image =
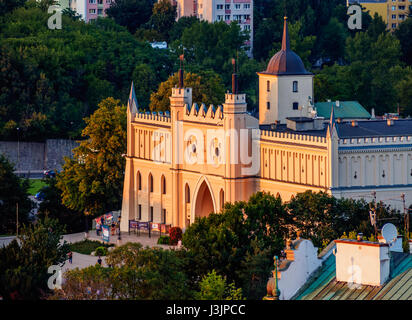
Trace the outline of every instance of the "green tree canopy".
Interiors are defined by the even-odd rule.
[[[152,9],[154,5],[155,1],[151,0],[115,0],[112,4],[106,11],[106,13],[109,17],[114,19],[116,23],[127,28],[132,34],[142,25],[148,22],[152,14]]]
[[[175,23],[176,15],[176,6],[173,6],[169,0],[161,0],[154,4],[152,14],[148,23],[149,27],[157,32],[160,36],[160,40],[164,41],[169,42],[170,38],[169,34],[172,28]]]
[[[402,51],[402,58],[401,56],[402,61],[403,61],[410,66],[412,66],[412,40],[411,42],[412,36],[412,19],[409,18],[399,24],[398,28],[394,31],[395,36],[399,39]]]
[[[222,80],[219,75],[212,71],[206,71],[198,73],[184,72],[184,83],[185,87],[192,87],[192,97],[193,103],[199,103],[197,104],[205,103],[208,108],[211,103],[216,106],[224,102],[224,85],[222,84]],[[157,92],[153,92],[150,97],[150,111],[165,111],[170,109],[170,97],[172,93],[172,88],[178,85],[178,73],[170,76],[168,80],[160,84]]]
[[[0,96],[0,138],[5,139],[17,139],[17,127],[21,128],[20,133],[20,140],[43,140],[47,138],[79,138],[85,124],[83,118],[93,113],[102,99],[112,96],[123,101],[127,99],[134,72],[137,66],[148,65],[157,84],[167,79],[173,67],[168,50],[154,50],[149,44],[140,42],[123,27],[119,26],[110,18],[98,19],[93,23],[86,23],[82,21],[75,21],[67,15],[62,15],[62,30],[48,30],[47,25],[48,13],[34,6],[18,8],[0,20],[1,35],[0,42],[0,85],[2,89]]]
[[[62,266],[67,258],[66,256],[69,251],[69,245],[65,242],[61,243],[64,228],[55,220],[46,219],[43,221],[39,220],[36,225],[25,225],[19,237],[19,241],[13,240],[8,246],[0,248],[0,294],[5,300],[18,299],[31,300],[43,298],[49,294],[48,281],[52,274],[48,274],[48,268],[53,265]]]
[[[15,234],[16,230],[17,208],[18,203],[19,217],[19,224],[21,225],[28,222],[28,214],[32,207],[32,203],[28,197],[29,181],[20,179],[14,172],[14,166],[2,155],[0,155],[0,234]]]
[[[126,151],[126,106],[120,105],[120,101],[112,98],[108,98],[100,102],[99,107],[91,117],[85,119],[87,125],[81,135],[86,139],[80,142],[80,146],[74,149],[74,159],[66,158],[62,173],[57,174],[57,187],[61,190],[62,201],[64,205],[73,210],[94,216],[112,210],[116,210],[120,207],[123,188],[125,160],[123,156]]]

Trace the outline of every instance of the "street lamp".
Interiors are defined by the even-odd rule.
[[[279,300],[280,294],[280,290],[278,288],[278,269],[279,261],[278,256],[274,256],[274,264],[275,268],[274,272],[275,284],[276,284],[274,292],[273,291],[273,296],[275,300]]]
[[[19,127],[17,127],[17,138],[18,142],[17,140],[18,144],[17,143],[18,150],[17,150],[18,152],[18,156],[17,167],[17,171],[19,171]]]
[[[118,239],[120,242],[121,238],[121,232],[120,227],[121,217],[119,214],[118,221],[119,228],[118,232],[119,230],[118,235]]]

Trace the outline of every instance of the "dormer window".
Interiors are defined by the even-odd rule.
[[[298,92],[298,81],[293,81],[293,92]]]
[[[270,92],[270,81],[267,81],[267,92]]]

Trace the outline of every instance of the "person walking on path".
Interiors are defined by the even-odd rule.
[[[69,263],[72,264],[72,259],[73,253],[70,251],[68,254]]]
[[[102,260],[100,256],[99,257],[97,261],[100,266],[102,264]]]

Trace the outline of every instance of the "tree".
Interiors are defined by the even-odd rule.
[[[398,28],[396,29],[394,33],[397,38],[400,42],[402,53],[402,55],[401,60],[410,66],[412,66],[412,44],[410,40],[411,38],[412,40],[412,19],[409,18],[399,24]]]
[[[304,37],[302,31],[302,21],[298,21],[293,24],[288,23],[289,28],[290,44],[291,48],[302,60],[306,68],[309,70],[311,69],[311,64],[309,59],[316,40],[316,36],[308,36]],[[271,57],[277,53],[281,48],[281,44],[282,43],[278,42],[274,44],[274,49],[269,53],[269,57]]]
[[[233,68],[231,63],[231,59],[241,55],[245,55],[243,48],[245,42],[248,38],[247,34],[241,30],[239,25],[235,22],[228,24],[222,21],[213,23],[202,21],[193,23],[191,27],[185,29],[180,39],[173,42],[170,47],[177,56],[184,52],[186,70],[194,72],[198,72],[201,70],[212,70],[221,76],[225,85],[229,86],[231,81],[231,76]]]
[[[140,243],[128,243],[122,246],[117,247],[106,256],[106,262],[112,266],[108,268],[103,268],[99,266],[90,267],[80,270],[72,270],[67,273],[68,280],[63,285],[61,290],[56,292],[52,299],[104,299],[137,300],[178,300],[193,299],[194,294],[191,289],[191,285],[185,273],[185,250],[164,250],[160,248],[143,248]]]
[[[73,233],[80,232],[84,230],[85,221],[85,217],[83,212],[74,211],[68,208],[62,204],[61,190],[57,188],[56,183],[57,183],[56,178],[45,178],[47,185],[40,190],[44,195],[44,200],[40,203],[37,215],[37,218],[41,219],[45,219],[47,217],[52,219],[56,219],[60,225],[64,226],[67,233]]]
[[[185,87],[190,87],[193,89],[192,94],[192,101],[199,104],[204,103],[208,108],[211,103],[216,106],[224,101],[224,88],[221,77],[212,71],[204,71],[198,73],[184,72],[184,83]],[[150,110],[155,111],[165,111],[170,109],[170,102],[169,97],[171,96],[173,87],[178,84],[178,75],[177,73],[172,76],[170,76],[168,80],[160,84],[157,92],[153,92],[150,97]]]
[[[339,22],[337,18],[331,18],[329,22],[323,30],[319,37],[318,46],[320,47],[319,51],[323,57],[330,58],[333,62],[338,61],[344,57],[345,41],[347,37],[347,33],[345,28],[343,24]]]
[[[145,65],[149,67],[155,82],[154,87],[168,78],[173,68],[170,51],[154,49],[148,44],[141,42],[111,18],[100,18],[92,24],[74,20],[64,13],[62,17],[63,30],[49,30],[46,23],[50,15],[36,6],[38,2],[34,1],[30,5],[18,8],[0,19],[1,38],[0,43],[0,85],[2,89],[0,97],[0,139],[17,139],[16,128],[20,128],[20,140],[36,141],[53,138],[81,138],[81,132],[85,125],[83,118],[91,115],[101,100],[111,96],[126,102],[136,66]]]
[[[191,27],[194,23],[198,23],[199,19],[195,16],[185,16],[181,17],[173,24],[172,28],[169,33],[170,38],[170,42],[171,41],[177,40],[181,38],[185,29]]]
[[[150,96],[153,91],[155,91],[158,83],[155,75],[154,71],[150,65],[145,64],[141,64],[136,66],[133,72],[132,77],[136,90],[136,95],[138,102],[139,106],[145,109],[149,107],[150,101]]]
[[[242,300],[242,289],[236,289],[235,284],[232,282],[231,284],[227,284],[226,278],[216,274],[216,270],[212,270],[212,272],[210,272],[205,276],[202,279],[199,284],[200,290],[196,295],[196,300]]]
[[[152,13],[152,9],[155,1],[151,0],[117,0],[105,11],[109,18],[113,18],[118,25],[124,26],[133,34],[140,26],[148,22],[150,18]]]
[[[258,294],[263,297],[269,270],[271,266],[271,256],[278,254],[283,247],[285,238],[288,231],[286,227],[289,218],[280,198],[266,193],[259,192],[251,196],[248,202],[237,202],[233,204],[227,203],[220,214],[211,214],[207,217],[199,218],[187,228],[183,236],[183,244],[193,255],[194,262],[200,275],[205,275],[214,269],[219,274],[226,275],[229,282],[233,282],[241,288],[247,298],[256,298]],[[260,269],[250,269],[254,262],[249,257],[259,255],[262,261],[266,261]]]
[[[6,14],[7,13],[11,12],[15,9],[19,7],[23,6],[26,0],[3,0],[1,1],[0,2],[0,16],[2,16]]]
[[[18,240],[14,240],[6,247],[0,248],[0,294],[5,300],[16,299],[32,300],[43,298],[50,293],[48,286],[48,280],[51,275],[48,272],[48,268],[53,265],[60,266],[64,265],[69,248],[67,242],[61,243],[64,228],[55,220],[46,219],[43,221],[38,221],[36,225],[25,225]]]
[[[126,106],[120,105],[120,101],[112,98],[107,98],[100,103],[99,107],[91,117],[85,119],[86,126],[81,135],[87,139],[80,142],[80,146],[74,149],[74,159],[66,158],[62,172],[57,175],[57,186],[62,192],[62,203],[70,209],[93,216],[101,214],[111,210],[117,210],[121,202],[123,187],[125,160],[123,156],[126,151]]]
[[[0,234],[4,233],[13,234],[16,232],[17,206],[18,203],[19,225],[22,225],[28,221],[28,213],[30,212],[32,205],[32,201],[28,198],[29,180],[22,180],[15,174],[13,165],[2,155],[0,155]]]
[[[148,23],[148,26],[156,31],[161,36],[160,40],[164,41],[169,42],[170,38],[169,33],[175,23],[176,15],[176,6],[173,6],[169,0],[161,0],[154,4],[152,14]]]
[[[396,85],[396,92],[398,93],[401,112],[405,115],[412,116],[412,89],[411,91],[412,85],[412,68],[409,67],[403,70],[406,74]]]

